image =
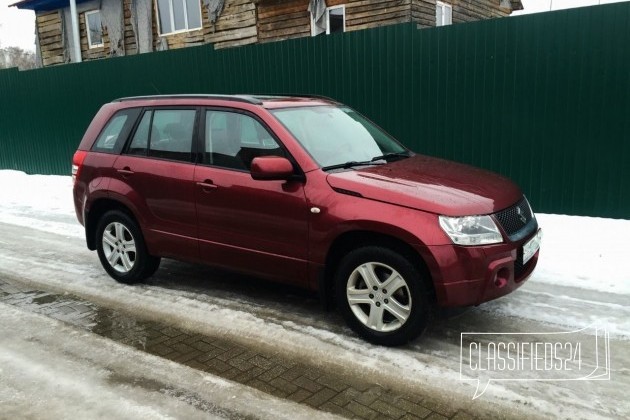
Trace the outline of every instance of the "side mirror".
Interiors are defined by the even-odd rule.
[[[269,156],[265,156],[263,157],[257,157],[252,160],[250,173],[253,179],[258,180],[286,180],[293,175],[294,171],[293,166],[289,160],[283,157]]]

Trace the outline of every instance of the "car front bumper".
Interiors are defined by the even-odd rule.
[[[517,242],[511,242],[484,246],[466,247],[454,245],[429,246],[430,258],[424,258],[428,263],[435,289],[438,305],[445,307],[457,307],[477,305],[492,300],[510,293],[520,287],[531,275],[537,263],[539,255],[539,250],[524,264],[522,264],[523,245],[535,236],[542,234],[539,228],[533,234]]]

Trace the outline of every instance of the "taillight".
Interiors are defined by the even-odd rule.
[[[79,176],[80,170],[87,152],[82,150],[77,150],[74,155],[73,157],[72,164],[72,177],[73,183],[76,182],[77,177]]]

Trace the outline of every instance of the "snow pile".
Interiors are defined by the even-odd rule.
[[[541,214],[537,217],[544,234],[539,263],[533,278],[537,282],[567,286],[610,293],[630,295],[630,271],[625,264],[625,258],[629,258],[628,249],[628,238],[630,238],[630,220],[624,220],[545,214]]]
[[[83,229],[76,219],[72,194],[72,181],[71,176],[29,175],[22,172],[10,170],[0,170],[0,191],[2,199],[0,203],[0,222],[29,227],[36,229],[67,236],[84,237]]]

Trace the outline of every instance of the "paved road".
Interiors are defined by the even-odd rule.
[[[84,301],[150,321],[210,337],[231,341],[243,347],[346,378],[351,382],[379,386],[383,391],[381,401],[400,409],[392,395],[405,394],[411,402],[427,410],[426,415],[449,417],[468,415],[502,417],[540,417],[629,418],[630,410],[626,395],[630,387],[630,344],[625,336],[611,335],[611,381],[511,382],[491,383],[484,395],[472,402],[476,382],[460,381],[460,332],[548,332],[568,329],[560,326],[588,324],[592,321],[609,320],[611,325],[622,325],[630,319],[630,310],[623,296],[574,288],[531,282],[517,292],[496,302],[466,311],[457,317],[437,318],[421,339],[404,348],[386,349],[369,345],[354,337],[336,314],[323,312],[314,297],[301,291],[173,261],[165,261],[156,275],[145,285],[130,287],[117,284],[104,274],[95,253],[87,251],[81,239],[0,223],[0,278],[51,293],[69,293]],[[576,335],[584,344],[594,339],[587,332]],[[365,406],[375,415],[380,414],[371,403]],[[558,319],[557,326],[540,320]],[[505,333],[497,338],[507,341],[511,338]],[[585,353],[592,350],[585,344]]]

